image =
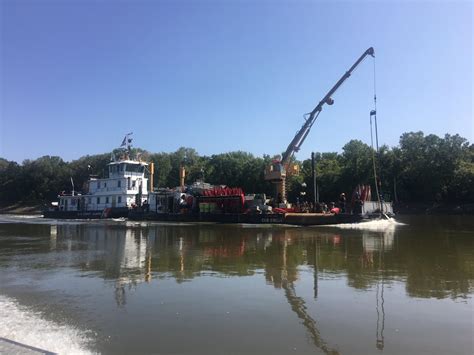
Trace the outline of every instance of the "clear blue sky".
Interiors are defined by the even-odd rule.
[[[241,149],[258,155],[282,153],[303,122],[302,115],[312,110],[325,93],[368,47],[373,46],[376,52],[379,133],[381,142],[395,147],[403,132],[421,130],[439,135],[459,133],[473,143],[473,5],[471,1],[230,1],[89,1],[1,0],[1,93],[0,156],[10,160],[33,159],[43,155],[58,155],[69,161],[87,154],[108,152],[119,145],[125,133],[134,131],[134,145],[155,152],[171,152],[181,146],[194,147],[202,156]],[[360,139],[370,144],[369,113],[373,106],[373,64],[371,59],[365,61],[334,96],[335,104],[324,109],[297,157],[307,159],[312,151],[338,151],[351,139]]]

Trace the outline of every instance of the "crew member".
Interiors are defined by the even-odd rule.
[[[339,200],[339,207],[341,211],[341,213],[345,213],[346,209],[346,197],[344,192],[342,193],[341,194]]]

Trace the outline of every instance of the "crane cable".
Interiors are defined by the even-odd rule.
[[[378,139],[377,124],[377,120],[376,116],[377,112],[377,107],[376,84],[376,75],[375,56],[373,59],[373,78],[374,100],[374,109],[370,113],[370,125],[371,141],[372,155],[373,169],[375,186],[376,190],[377,199],[380,208],[380,212],[383,213],[377,177],[377,173],[375,153],[376,152],[378,157],[379,153]],[[372,116],[374,116],[375,125],[376,145],[376,150],[374,148],[373,135],[372,120]]]

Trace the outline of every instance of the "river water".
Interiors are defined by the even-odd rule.
[[[399,217],[398,221],[372,222],[363,226],[318,227],[264,227],[245,225],[217,225],[134,223],[126,221],[56,221],[33,217],[0,216],[0,337],[59,353],[257,354],[473,354],[474,222],[471,217]]]

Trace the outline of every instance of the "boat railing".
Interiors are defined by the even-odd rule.
[[[57,196],[60,197],[78,197],[78,198],[82,196],[82,194],[78,193],[73,193],[75,194],[69,193],[61,193]]]
[[[113,187],[105,187],[97,188],[92,192],[101,192],[118,191],[124,191],[126,190],[122,187],[118,187],[117,186]]]
[[[99,192],[118,192],[129,193],[130,191],[135,192],[139,190],[139,187],[137,186],[128,188],[120,187],[106,187],[96,188],[90,192],[93,194]]]

